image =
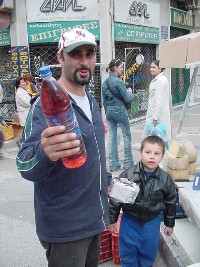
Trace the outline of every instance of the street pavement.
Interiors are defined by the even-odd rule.
[[[22,178],[15,165],[15,159],[18,149],[16,142],[16,140],[8,140],[0,152],[0,267],[43,267],[47,266],[44,249],[41,246],[35,233],[35,227],[33,201],[33,183]],[[180,135],[190,139],[198,149],[199,153],[200,141],[200,128],[199,124],[200,118],[200,104],[188,108],[186,114],[181,131]],[[138,161],[140,157],[139,152],[140,143],[142,139],[142,135],[144,127],[144,120],[138,119],[130,121],[131,125],[133,156],[135,161]],[[175,137],[178,125],[180,119],[181,109],[178,108],[173,110],[172,115],[173,137]],[[166,267],[159,253],[154,267]],[[123,139],[121,135],[119,146],[119,155],[122,162],[123,160]],[[101,264],[98,266],[105,267],[117,266],[118,265],[113,265],[112,260]],[[112,175],[116,176],[120,173],[117,172]]]

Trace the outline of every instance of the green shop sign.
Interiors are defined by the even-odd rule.
[[[10,33],[10,29],[8,28],[9,29],[0,30],[0,46],[10,45],[11,44]]]
[[[114,37],[115,41],[130,42],[146,43],[153,44],[159,44],[159,29],[157,28],[153,28],[149,27],[132,25],[128,24],[114,22]]]
[[[188,12],[172,8],[171,9],[171,26],[179,28],[187,29],[190,30],[194,28],[194,15],[190,15]]]
[[[63,32],[77,26],[88,30],[96,36],[96,38],[97,42],[100,38],[100,32],[99,21],[76,21],[70,22],[72,21],[68,21],[66,22],[55,22],[35,23],[28,23],[28,37],[29,43],[51,43],[58,42],[60,37]]]

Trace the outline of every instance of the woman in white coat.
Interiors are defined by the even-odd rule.
[[[170,116],[171,98],[171,93],[169,83],[164,73],[163,74],[163,69],[159,67],[159,62],[158,60],[154,60],[151,64],[150,69],[151,74],[155,77],[154,78],[151,82],[149,88],[149,96],[147,113],[146,120],[146,124],[151,123],[155,126],[159,123],[165,124],[166,128],[166,135],[167,143],[171,138],[171,120]]]
[[[23,127],[25,126],[26,120],[29,110],[29,109],[31,105],[30,103],[31,97],[28,92],[28,90],[26,86],[26,83],[23,77],[21,77],[17,79],[16,84],[17,91],[16,92],[16,102],[17,110],[19,118],[20,125]]]

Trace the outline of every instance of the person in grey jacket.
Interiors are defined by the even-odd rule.
[[[70,156],[78,153],[80,149],[80,142],[74,133],[63,133],[66,126],[56,126],[48,128],[44,114],[41,108],[40,96],[33,103],[26,122],[24,138],[21,148],[17,156],[17,166],[22,176],[26,179],[34,182],[34,198],[36,229],[37,234],[41,243],[46,250],[49,267],[97,267],[100,251],[100,233],[106,229],[109,223],[108,210],[107,180],[108,176],[106,164],[104,130],[104,126],[98,105],[94,99],[86,90],[86,86],[89,82],[95,66],[96,57],[95,46],[96,48],[95,36],[86,30],[77,28],[63,33],[60,39],[57,55],[57,59],[61,65],[61,76],[58,81],[70,96],[75,113],[84,141],[87,153],[87,160],[81,167],[73,169],[66,168],[61,162],[61,158]]]
[[[133,166],[133,159],[131,145],[131,136],[129,120],[128,113],[126,109],[125,104],[131,102],[133,98],[132,90],[126,88],[123,81],[119,78],[122,74],[123,70],[123,61],[119,59],[113,59],[109,64],[108,69],[110,73],[108,78],[104,82],[102,86],[103,98],[103,103],[106,115],[106,119],[108,123],[109,133],[109,159],[110,171],[112,172],[116,171],[122,167],[119,161],[117,141],[117,130],[118,124],[121,128],[123,133],[124,143],[124,168],[127,169]]]
[[[119,176],[122,177],[127,178],[139,185],[140,190],[133,204],[121,203],[116,202],[113,198],[109,198],[110,206],[110,224],[109,228],[113,233],[116,229],[116,224],[121,209],[122,207],[123,213],[121,220],[119,236],[119,247],[120,259],[123,267],[137,266],[140,267],[151,267],[155,260],[158,248],[161,217],[161,211],[163,213],[165,228],[164,233],[169,236],[172,234],[175,223],[177,193],[174,181],[169,174],[159,167],[159,165],[165,152],[165,143],[159,136],[148,136],[141,142],[141,161],[135,166],[127,171],[125,171]]]
[[[0,129],[0,149],[2,146],[4,141],[4,137],[1,127]],[[3,117],[0,112],[0,126],[3,125],[1,126],[6,126],[7,125],[5,121],[4,122]]]

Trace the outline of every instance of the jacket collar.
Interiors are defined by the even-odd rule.
[[[152,81],[154,81],[163,76],[165,74],[162,72],[160,73],[155,77],[154,78]]]
[[[134,167],[133,173],[141,173],[146,176],[146,171],[145,173],[144,167],[142,161],[138,161],[140,162]],[[158,180],[160,179],[161,171],[159,165],[154,172],[153,172],[151,177],[154,177],[158,179]]]
[[[99,111],[99,107],[97,101],[92,97],[90,93],[86,90],[86,94],[88,98],[89,102],[92,115],[92,119],[93,123],[95,120],[95,116],[93,110],[94,112],[94,105]],[[82,115],[88,119],[84,112],[83,112],[81,108],[78,107],[78,106],[76,102],[71,95],[69,95],[70,101],[71,99],[72,104],[79,108],[79,110],[79,111]]]

